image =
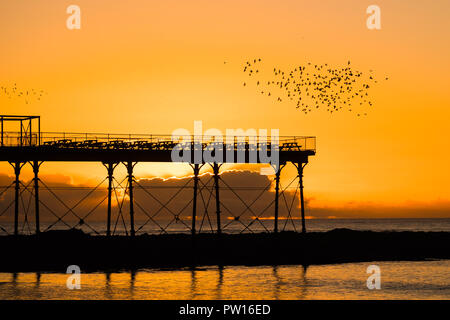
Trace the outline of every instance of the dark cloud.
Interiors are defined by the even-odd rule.
[[[308,215],[317,218],[389,218],[450,218],[450,201],[439,201],[427,204],[420,202],[407,202],[397,206],[391,205],[382,205],[369,202],[356,204],[352,203],[344,204],[338,207],[318,206],[311,205],[308,210]]]
[[[50,175],[41,177],[40,197],[41,201],[40,212],[42,227],[63,228],[70,226],[81,227],[88,232],[104,232],[106,227],[107,205],[107,186],[105,181],[94,191],[92,185],[74,185],[67,176]],[[142,232],[157,232],[167,228],[171,231],[188,231],[191,225],[192,210],[193,182],[192,177],[166,179],[156,178],[138,179],[134,189],[136,229]],[[273,228],[274,205],[273,178],[251,171],[231,170],[222,172],[220,182],[220,193],[222,226],[227,230],[241,231],[252,221],[251,228],[259,231]],[[416,203],[407,203],[402,206],[381,206],[373,203],[345,204],[339,207],[320,207],[315,199],[305,197],[308,218],[357,218],[450,217],[450,202],[441,202],[428,205]],[[207,232],[216,228],[216,211],[215,192],[212,173],[201,174],[197,202],[197,228]],[[125,181],[123,177],[114,182],[112,217],[112,228],[120,231],[129,230],[129,205],[128,196],[124,196]],[[13,181],[13,177],[0,173],[0,226],[11,231],[14,214],[14,186],[3,192]],[[279,214],[281,227],[286,224],[290,209],[298,227],[299,224],[299,194],[292,188],[281,194]],[[33,188],[31,181],[23,181],[23,185],[29,185],[28,189],[21,189],[20,210],[20,228],[25,230],[29,227],[24,221],[26,215],[32,231],[34,227],[34,200],[32,196]],[[61,222],[57,218],[65,215]],[[259,221],[253,218],[260,217]]]
[[[188,229],[191,225],[192,210],[193,182],[192,177],[165,179],[158,178],[148,179],[138,179],[134,187],[135,209],[135,217],[137,229],[146,222],[144,230],[149,228],[158,230],[169,225],[177,230]],[[51,224],[58,220],[57,216],[65,215],[63,220],[72,226],[79,222],[79,218],[84,218],[85,228],[90,224],[99,225],[104,229],[106,218],[107,195],[106,182],[94,192],[92,186],[71,184],[70,179],[65,178],[59,179],[55,176],[41,176],[43,183],[40,188],[40,199],[42,203],[40,209],[41,221],[46,225]],[[222,226],[232,225],[243,228],[243,220],[246,224],[254,217],[269,218],[273,216],[273,207],[274,194],[271,190],[271,181],[267,176],[263,176],[256,172],[244,171],[225,171],[220,176],[220,194]],[[210,173],[205,173],[200,176],[199,190],[197,200],[197,210],[198,228],[215,229],[216,213],[215,191],[213,177]],[[113,194],[112,223],[120,229],[125,224],[129,227],[129,200],[128,195],[124,197],[124,189],[126,185],[126,180],[118,179],[114,185],[116,189]],[[23,181],[23,185],[28,185],[27,189],[22,188],[20,203],[20,215],[22,224],[26,213],[29,223],[34,224],[34,201],[32,197],[33,185],[30,181]],[[14,208],[14,188],[10,187],[0,198],[0,213],[4,212],[0,219],[0,223],[7,224],[13,222]],[[286,192],[280,199],[280,217],[287,216],[286,203],[293,208],[298,207],[298,195],[292,205],[292,191]],[[13,177],[0,174],[0,186],[10,185],[13,181]],[[66,227],[61,221],[56,225]],[[240,220],[233,220],[238,216]]]

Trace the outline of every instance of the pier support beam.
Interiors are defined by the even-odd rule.
[[[118,164],[119,163],[111,162],[106,163],[104,162],[103,164],[107,170],[108,178],[108,195],[107,216],[107,228],[106,235],[109,236],[111,235],[111,217],[112,197],[112,187],[113,181],[114,175],[113,177],[114,170]]]
[[[281,171],[284,166],[285,165],[277,167],[279,168],[275,175],[275,200],[274,225],[274,233],[278,233],[278,226],[279,206],[279,193],[280,177]]]
[[[15,176],[15,197],[14,218],[14,235],[17,236],[18,234],[18,227],[19,207],[20,186],[20,173],[22,168],[25,163],[20,161],[16,161],[14,162],[9,162],[12,167],[14,168]]]
[[[32,164],[34,176],[34,188],[35,208],[35,231],[36,235],[40,235],[40,216],[39,195],[39,179],[38,175],[40,167],[42,163],[36,160],[34,160]]]
[[[221,211],[220,210],[220,200],[219,195],[220,197],[219,190],[219,172],[220,166],[216,163],[215,163],[211,166],[213,166],[214,180],[216,199],[216,206],[217,226],[217,232],[220,236],[221,232],[221,219],[220,215]]]
[[[306,233],[305,218],[304,198],[303,189],[304,189],[303,182],[303,170],[307,163],[298,163],[297,165],[299,182],[300,196],[301,217],[302,219],[302,233]]]
[[[133,183],[134,179],[133,174],[133,169],[136,164],[130,161],[126,163],[126,164],[128,175],[128,183],[129,199],[129,203],[130,223],[130,233],[131,237],[135,236],[134,215],[134,208],[133,187]]]
[[[0,116],[0,123],[1,131],[0,146],[3,147],[4,145],[4,123],[3,116]]]
[[[198,187],[199,177],[198,177],[200,169],[200,165],[198,164],[194,164],[194,166],[190,165],[193,169],[194,173],[193,183],[194,181],[193,201],[192,223],[192,236],[195,236],[196,232],[196,222],[197,202],[197,193]]]

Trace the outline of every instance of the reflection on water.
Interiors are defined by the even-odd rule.
[[[380,262],[303,266],[299,265],[289,266],[260,266],[254,267],[236,266],[195,268],[171,270],[145,269],[120,272],[92,273],[81,274],[81,290],[69,290],[66,286],[67,274],[47,273],[0,273],[0,299],[450,299],[450,260],[441,260],[437,261],[413,262]],[[381,267],[381,290],[368,290],[366,284],[367,276],[366,269],[371,263]]]

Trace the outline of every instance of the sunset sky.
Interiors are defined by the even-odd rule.
[[[47,92],[41,100],[26,104],[23,98],[8,98],[0,92],[0,114],[41,115],[43,132],[169,133],[178,128],[193,130],[194,120],[202,120],[204,128],[280,129],[280,135],[309,135],[317,137],[317,152],[305,169],[305,192],[309,206],[321,212],[320,216],[349,216],[341,212],[350,212],[357,217],[450,217],[450,136],[448,123],[450,118],[450,18],[450,2],[446,0],[423,1],[419,0],[373,1],[354,0],[292,1],[240,0],[216,1],[77,0],[65,1],[43,0],[0,0],[0,86],[41,89]],[[322,109],[305,115],[290,101],[279,103],[242,84],[248,79],[242,70],[245,61],[260,57],[265,65],[288,69],[309,62],[343,67],[350,60],[353,68],[363,72],[373,71],[381,81],[370,90],[373,104],[366,117],[357,117],[355,112],[343,111],[331,114]],[[101,164],[62,163],[45,163],[41,170],[42,179],[78,184],[96,185],[107,174]],[[165,177],[189,175],[192,171],[187,165],[159,164],[137,164],[136,177]],[[381,30],[368,30],[366,8],[374,3],[381,7]],[[76,3],[81,9],[81,30],[68,30],[66,7]],[[295,174],[295,168],[289,165],[283,172],[283,182],[289,182]],[[0,163],[0,174],[13,175],[12,168],[8,164]],[[29,179],[32,173],[28,168],[22,177]]]

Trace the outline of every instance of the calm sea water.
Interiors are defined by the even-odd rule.
[[[416,262],[372,262],[309,266],[307,269],[300,265],[286,266],[260,266],[256,267],[234,266],[220,268],[216,267],[171,270],[145,269],[133,272],[95,273],[81,273],[81,290],[70,290],[66,288],[67,273],[0,273],[0,299],[450,299],[450,260]],[[308,231],[327,231],[336,228],[347,228],[357,230],[392,231],[450,231],[450,219],[376,219],[366,220],[335,219],[331,220],[307,220]],[[366,285],[368,265],[379,265],[381,272],[381,290],[369,290]],[[156,231],[150,225],[142,231],[152,233]],[[170,231],[183,232],[184,228],[174,226]],[[270,230],[273,221],[263,221]],[[254,226],[253,231],[265,231],[262,227]],[[230,227],[229,231],[239,232],[239,227]],[[102,225],[97,226],[102,231]]]
[[[306,269],[302,266],[263,266],[255,267],[233,266],[221,268],[214,267],[174,270],[158,270],[146,269],[135,272],[99,273],[87,273],[81,275],[81,290],[70,290],[65,286],[68,275],[51,273],[22,273],[16,274],[0,273],[0,299],[212,299],[450,299],[450,260],[420,262],[386,262],[354,263],[310,266]],[[366,272],[368,265],[379,265],[381,272],[381,289],[368,290],[366,283],[368,275]]]
[[[306,226],[308,231],[316,231],[320,232],[332,230],[336,228],[346,228],[356,230],[389,231],[443,231],[450,232],[450,218],[435,218],[433,219],[310,219],[306,221]],[[274,220],[261,220],[253,223],[249,228],[245,229],[244,225],[248,225],[252,220],[243,219],[239,222],[226,219],[222,223],[222,230],[229,233],[250,232],[272,232],[274,223]],[[187,220],[180,222],[160,220],[158,223],[169,233],[190,233],[191,220]],[[157,234],[161,233],[161,228],[153,223],[149,223],[145,224],[145,221],[135,221],[137,234],[147,233],[152,234]],[[106,234],[106,228],[105,222],[86,222],[90,225],[76,226],[87,233],[95,234],[94,230],[101,234]],[[286,220],[280,219],[279,224],[279,230],[294,231],[301,231],[301,220]],[[215,222],[203,221],[199,220],[197,223],[197,231],[200,227],[202,232],[215,232]],[[34,233],[34,226],[32,222],[29,225],[21,224],[22,234]],[[1,222],[0,226],[9,233],[13,233],[14,227],[13,223],[9,222]],[[125,234],[125,227],[120,223],[116,225],[112,224],[112,229],[115,230],[115,234]],[[66,225],[60,223],[51,227],[51,230],[62,229],[69,229]],[[41,230],[45,230],[49,224],[42,221],[41,226]],[[0,235],[5,234],[0,228]],[[130,225],[126,225],[128,231]]]

